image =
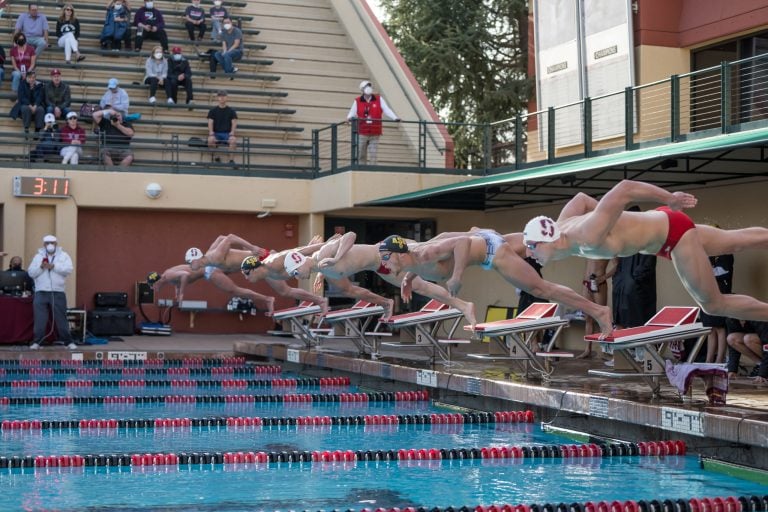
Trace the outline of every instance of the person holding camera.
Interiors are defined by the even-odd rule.
[[[59,150],[60,134],[54,115],[50,113],[44,116],[44,128],[39,132],[38,137],[39,142],[36,147],[32,152],[29,159],[33,162],[44,159],[47,156],[57,154]]]
[[[57,238],[53,235],[45,235],[43,239],[44,247],[38,249],[29,266],[28,271],[29,276],[34,280],[35,290],[33,302],[34,319],[33,342],[29,348],[36,351],[50,332],[48,332],[49,316],[53,314],[53,326],[58,330],[58,340],[53,344],[62,345],[67,345],[70,350],[77,349],[70,331],[66,313],[67,309],[67,302],[65,292],[66,280],[73,270],[73,264],[69,255],[58,246]]]
[[[108,166],[114,166],[114,162],[118,162],[120,166],[126,167],[132,164],[134,157],[130,147],[130,143],[135,133],[131,124],[124,120],[122,112],[111,109],[103,111],[97,111],[93,113],[93,124],[98,126],[99,132],[104,136],[104,146],[102,152],[103,163]]]
[[[119,87],[119,82],[117,78],[110,78],[107,86],[107,90],[100,100],[99,104],[100,108],[104,109],[102,112],[102,116],[109,118],[111,111],[120,111],[124,117],[128,115],[128,110],[130,103],[130,99],[127,93],[124,89]]]

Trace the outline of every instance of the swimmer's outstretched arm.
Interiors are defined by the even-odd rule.
[[[322,269],[336,264],[343,258],[354,244],[356,240],[356,233],[352,232],[347,232],[339,239],[326,244],[320,249],[318,259],[318,268]],[[332,250],[335,245],[335,251],[332,256],[326,256],[322,251],[327,248]]]

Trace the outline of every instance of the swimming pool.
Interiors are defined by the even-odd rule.
[[[46,387],[28,388],[36,403],[10,403],[0,406],[4,422],[0,442],[0,500],[5,510],[331,510],[421,507],[429,509],[496,504],[614,502],[724,496],[763,496],[767,486],[702,470],[696,456],[658,455],[669,448],[665,445],[603,445],[600,455],[566,438],[544,432],[535,423],[505,423],[503,417],[452,410],[411,395],[398,395],[409,400],[395,400],[395,393],[364,393],[350,385],[325,388],[276,386],[267,393],[262,389],[239,389],[236,396],[264,396],[270,399],[236,402],[218,400],[229,395],[222,387],[199,389],[187,395],[194,401],[171,401],[168,386],[145,386],[122,387],[123,397],[164,397],[147,403],[103,401],[104,393],[98,403],[42,404],[42,397],[75,397],[81,389]],[[68,378],[54,369],[32,376],[41,383]],[[21,399],[27,397],[16,388],[5,387],[0,396]],[[310,401],[288,401],[285,396],[311,396]],[[189,379],[211,379],[208,371]],[[175,455],[176,459],[156,459],[157,454]],[[76,457],[82,457],[83,466],[71,467]],[[274,374],[273,378],[289,379],[297,376]],[[364,394],[368,401],[356,401]]]

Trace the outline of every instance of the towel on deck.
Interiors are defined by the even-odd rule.
[[[687,394],[690,388],[693,377],[697,376],[704,380],[709,403],[713,405],[722,405],[726,403],[726,397],[728,390],[728,379],[726,366],[721,364],[689,363],[674,364],[667,359],[665,371],[670,383],[678,389],[681,394]]]

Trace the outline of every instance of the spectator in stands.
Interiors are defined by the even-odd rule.
[[[39,141],[35,149],[31,152],[30,159],[33,163],[38,160],[43,160],[48,156],[57,154],[59,152],[60,134],[54,115],[49,113],[45,115],[44,119],[45,123],[44,127],[39,131]]]
[[[218,105],[210,110],[208,114],[208,147],[214,149],[221,145],[227,145],[230,151],[235,151],[237,142],[236,136],[237,118],[237,114],[235,110],[227,105],[227,98],[228,94],[224,89],[217,92]],[[231,158],[229,163],[234,166],[234,162]],[[216,162],[220,161],[220,157],[215,157]]]
[[[200,5],[200,0],[192,0],[192,4],[187,7],[184,14],[185,26],[188,32],[189,38],[194,44],[197,41],[202,41],[207,28],[205,20],[205,10]],[[196,31],[198,35],[194,35]]]
[[[10,53],[13,67],[12,78],[12,92],[17,93],[21,80],[26,77],[28,71],[35,69],[36,63],[36,56],[34,48],[27,44],[27,38],[22,34],[18,34],[14,39],[15,46],[11,49]]]
[[[45,101],[46,113],[51,113],[57,119],[65,118],[70,109],[71,103],[71,95],[70,86],[61,80],[61,73],[59,69],[55,68],[50,72],[52,80],[45,84]]]
[[[111,0],[108,5],[103,28],[100,37],[100,42],[101,48],[105,50],[110,48],[114,51],[120,51],[123,41],[127,50],[131,48],[130,14],[130,10],[125,0]]]
[[[610,271],[607,270],[610,260],[590,260],[586,262],[581,292],[582,296],[591,301],[602,306],[606,306],[608,301],[608,290],[607,279],[613,275],[615,268]],[[585,337],[594,334],[597,330],[597,326],[595,321],[591,316],[585,315]],[[588,340],[584,352],[575,357],[580,358],[591,358],[592,352],[592,341]]]
[[[85,60],[85,56],[80,55],[79,51],[78,40],[80,36],[80,24],[74,13],[74,9],[71,3],[64,6],[61,16],[58,18],[56,28],[56,35],[58,39],[58,46],[64,48],[66,64],[71,64],[72,56],[74,52],[76,63]]]
[[[62,149],[61,147],[60,155],[63,157],[62,164],[67,164],[78,165],[80,156],[82,156],[82,147],[86,140],[86,135],[85,131],[78,123],[78,114],[75,112],[69,112],[66,117],[68,123],[60,131]]]
[[[102,154],[102,158],[105,165],[109,166],[113,166],[115,161],[119,162],[119,165],[125,167],[130,166],[134,159],[132,151],[130,149],[130,143],[135,133],[131,124],[123,119],[123,114],[119,111],[113,111],[110,118],[105,117],[102,111],[96,111],[93,115],[93,122],[104,136],[104,146]]]
[[[138,9],[134,16],[133,25],[137,27],[135,43],[135,51],[140,51],[142,47],[144,38],[159,41],[164,52],[168,53],[168,42],[163,15],[160,10],[156,9],[152,0],[145,0],[144,6]]]
[[[222,0],[214,0],[214,6],[210,8],[209,13],[212,24],[211,39],[215,42],[221,42],[221,36],[223,28],[223,19],[229,17],[227,9],[222,4]]]
[[[24,34],[26,38],[36,49],[35,53],[38,57],[49,45],[48,39],[49,27],[48,21],[45,15],[39,13],[37,3],[30,3],[27,12],[20,15],[17,19],[13,35],[14,39],[19,34]]]
[[[72,338],[66,315],[67,308],[65,291],[66,279],[73,270],[73,264],[70,256],[59,247],[55,235],[46,235],[43,239],[44,247],[38,249],[29,266],[28,273],[35,281],[35,293],[33,302],[34,314],[34,337],[29,349],[38,350],[47,335],[48,323],[52,310],[53,316],[53,323],[58,333],[58,340],[55,344],[68,344],[68,348],[73,350],[77,348]]]
[[[7,270],[13,272],[20,272],[24,274],[25,283],[24,286],[24,290],[32,292],[34,291],[34,282],[27,272],[23,267],[23,259],[19,256],[13,256],[9,262],[9,266]],[[0,253],[1,255],[6,253]]]
[[[4,79],[5,75],[5,71],[4,66],[6,59],[6,54],[4,49],[2,45],[0,45],[0,85]]]
[[[149,103],[152,104],[156,103],[156,93],[159,86],[163,86],[166,92],[168,104],[173,104],[174,100],[172,99],[171,84],[167,79],[168,73],[168,61],[164,56],[161,46],[155,46],[151,54],[147,59],[145,65],[145,71],[144,84],[149,85]]]
[[[763,345],[768,344],[768,322],[736,320],[728,318],[727,323],[728,336],[727,341],[729,346],[728,373],[731,378],[737,376],[741,355],[745,355],[758,364],[749,376],[755,377],[756,383],[764,384],[768,375],[768,351],[763,351]]]
[[[223,30],[221,34],[222,44],[222,49],[214,53],[213,58],[210,62],[210,70],[212,73],[217,71],[217,64],[221,64],[225,73],[230,74],[235,74],[239,69],[233,65],[233,61],[239,61],[242,57],[244,50],[242,31],[233,25],[231,18],[225,17],[223,20]]]
[[[727,344],[726,333],[726,325],[727,321],[726,317],[709,315],[703,311],[700,314],[700,320],[705,327],[711,327],[712,329],[707,339],[707,346],[706,363],[722,363],[725,361]],[[710,256],[709,259],[720,293],[725,294],[731,294],[732,290],[734,265],[734,257],[731,253],[726,255]]]
[[[19,96],[17,105],[20,109],[20,113],[23,122],[24,132],[28,133],[31,122],[34,119],[35,132],[38,132],[44,125],[45,108],[44,103],[45,96],[43,83],[36,80],[36,74],[34,70],[31,70],[26,73],[26,78],[19,86],[18,96]]]
[[[186,91],[186,104],[193,103],[193,91],[191,71],[189,61],[183,56],[181,48],[177,46],[172,48],[172,57],[169,62],[168,78],[170,85],[171,93],[169,97],[174,103],[178,103],[178,90],[180,85],[183,85]]]
[[[102,112],[102,116],[109,119],[114,112],[120,112],[124,117],[128,115],[128,110],[130,102],[129,97],[126,91],[119,87],[119,81],[115,78],[111,78],[108,82],[108,89],[102,97],[100,101],[100,107],[105,110]]]
[[[382,114],[397,122],[401,121],[387,104],[382,95],[374,95],[371,81],[363,80],[359,85],[362,95],[355,98],[347,116],[347,122],[358,119],[359,149],[360,147],[359,162],[364,164],[375,165],[377,161],[377,153],[380,136],[382,135]]]

